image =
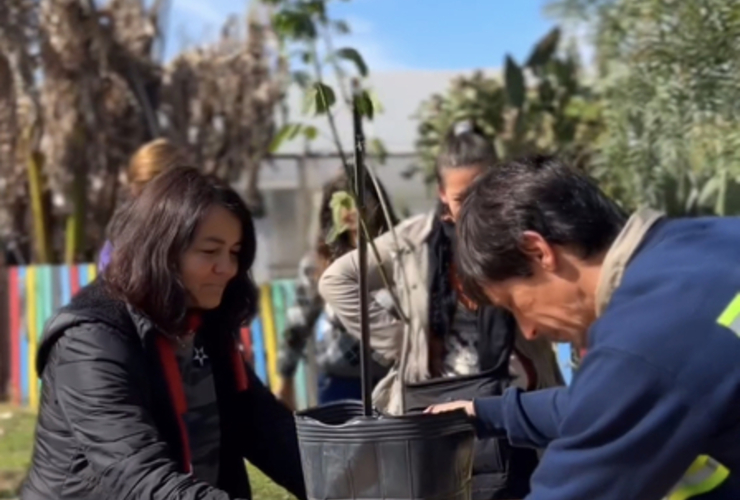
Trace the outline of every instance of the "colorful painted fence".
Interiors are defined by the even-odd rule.
[[[10,333],[10,369],[11,397],[15,403],[38,407],[40,383],[36,375],[35,362],[37,346],[43,330],[43,326],[56,310],[69,301],[79,289],[95,279],[97,271],[95,264],[74,266],[42,266],[12,267],[8,269],[8,285]]]
[[[250,327],[251,347],[255,372],[273,391],[277,391],[279,386],[278,363],[278,348],[283,339],[283,335],[287,326],[287,310],[295,300],[295,282],[291,280],[277,280],[267,284],[263,284],[260,288],[260,311]],[[298,367],[295,380],[296,404],[299,410],[316,404],[317,398],[317,382],[315,369],[310,363],[302,362]],[[309,345],[307,358],[312,359],[311,350]]]
[[[95,279],[98,269],[93,263],[73,266],[42,266],[12,267],[8,269],[10,372],[11,397],[14,404],[38,407],[40,391],[40,381],[36,375],[35,358],[38,345],[45,324],[57,309],[68,303],[77,291]],[[251,326],[242,330],[242,339],[251,356],[256,373],[273,391],[277,390],[279,382],[277,367],[277,352],[286,323],[286,311],[294,299],[295,287],[292,280],[281,280],[261,286],[260,313]],[[296,390],[297,406],[302,409],[315,402],[316,394],[314,372],[304,363],[299,368],[296,378]]]
[[[40,385],[35,368],[35,357],[38,344],[45,324],[55,311],[68,302],[79,289],[95,279],[98,270],[93,263],[74,266],[33,266],[8,268],[10,371],[11,399],[16,404],[37,407],[40,393]],[[242,330],[242,339],[251,357],[255,371],[261,380],[274,391],[278,390],[279,380],[277,365],[278,351],[286,325],[287,309],[295,298],[295,283],[291,280],[279,280],[260,286],[260,313],[249,327]],[[316,403],[316,368],[309,363],[302,363],[298,370],[295,381],[296,403],[300,410]],[[567,383],[572,380],[574,356],[569,344],[560,344],[557,349],[558,361]]]

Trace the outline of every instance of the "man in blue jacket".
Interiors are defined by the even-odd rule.
[[[467,289],[479,300],[511,309],[527,339],[543,336],[555,341],[572,342],[589,350],[569,387],[525,393],[511,388],[503,396],[435,406],[427,411],[436,412],[463,408],[476,418],[481,434],[507,436],[514,445],[547,449],[533,477],[529,500],[740,500],[740,220],[733,218],[668,219],[653,211],[641,210],[628,219],[586,176],[551,158],[536,157],[507,163],[483,175],[468,191],[458,223],[458,265]]]

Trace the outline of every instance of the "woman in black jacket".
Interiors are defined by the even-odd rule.
[[[82,291],[48,323],[36,362],[43,385],[32,466],[22,491],[23,500],[60,499],[176,499],[223,500],[252,497],[243,459],[247,459],[299,498],[306,498],[293,417],[272,395],[243,361],[237,329],[256,314],[257,291],[249,273],[255,254],[256,241],[251,215],[239,196],[231,189],[191,168],[181,167],[167,171],[147,185],[139,197],[117,214],[112,226],[113,255],[101,278]]]

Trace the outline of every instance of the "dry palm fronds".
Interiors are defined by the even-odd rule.
[[[66,242],[72,257],[89,256],[101,243],[106,223],[116,205],[120,175],[134,149],[155,136],[164,135],[189,148],[202,169],[232,180],[245,174],[250,181],[247,199],[253,206],[258,199],[256,185],[259,164],[267,153],[273,132],[273,110],[280,96],[265,50],[265,27],[251,17],[246,35],[239,34],[238,22],[232,19],[216,43],[184,53],[165,68],[153,53],[159,34],[159,21],[168,0],[158,0],[147,10],[144,0],[110,0],[103,5],[93,0],[4,0],[0,2],[0,179],[0,238],[20,240],[21,235],[30,233],[29,172],[32,151],[44,153],[38,178],[37,208],[45,213],[34,214],[35,226],[46,226],[53,242],[53,260],[58,260],[65,233],[74,235]],[[86,235],[88,244],[78,248],[76,241]]]
[[[4,0],[0,5],[0,241],[12,241],[20,245],[25,244],[24,235],[28,233],[26,223],[27,196],[24,158],[32,144],[31,140],[37,138],[38,134],[32,134],[32,125],[36,124],[39,115],[37,98],[33,83],[33,74],[36,62],[32,52],[31,41],[37,37],[37,25],[34,4],[31,0]]]
[[[247,202],[254,208],[259,206],[257,187],[257,175],[260,163],[266,155],[274,133],[274,109],[280,97],[280,86],[278,80],[272,77],[265,53],[265,29],[253,15],[249,17],[246,37],[240,34],[235,20],[231,20],[224,29],[220,40],[209,46],[194,49],[182,54],[168,66],[164,107],[167,111],[170,137],[188,145],[198,163],[208,172],[233,181],[244,174],[248,180]]]

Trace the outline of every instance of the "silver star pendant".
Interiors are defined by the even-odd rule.
[[[209,359],[205,351],[204,347],[195,347],[194,349],[193,362],[201,368],[205,366],[205,362]]]

